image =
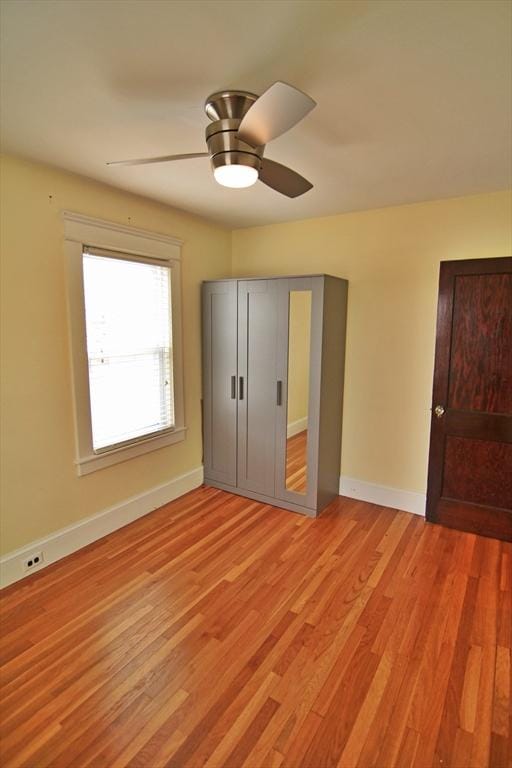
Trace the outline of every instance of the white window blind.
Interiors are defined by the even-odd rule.
[[[83,268],[87,345],[93,450],[99,452],[171,429],[174,425],[174,397],[173,390],[170,268],[153,262],[86,248],[83,253]]]

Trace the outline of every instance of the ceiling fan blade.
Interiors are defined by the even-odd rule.
[[[121,165],[126,166],[156,163],[197,158],[202,157],[209,157],[209,153],[203,152],[199,153],[181,154],[148,158],[127,160],[108,162],[107,165]]]
[[[276,138],[288,130],[307,115],[317,105],[313,99],[299,90],[285,83],[278,81],[265,91],[248,110],[241,122],[237,132],[238,138],[250,145],[255,147],[267,144],[271,140]]]
[[[291,169],[274,161],[263,158],[259,174],[259,180],[278,192],[292,198],[298,197],[311,189],[313,185],[303,177]]]

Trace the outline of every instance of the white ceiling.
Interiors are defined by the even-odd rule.
[[[512,117],[512,3],[503,0],[179,0],[2,0],[2,134],[4,151],[43,161],[179,207],[233,228],[487,191],[512,187],[511,131]],[[106,160],[205,150],[204,130],[208,120],[201,107],[207,94],[224,87],[261,92],[279,78],[309,93],[319,105],[304,121],[268,146],[265,155],[297,170],[313,182],[315,188],[299,199],[289,200],[261,184],[245,190],[227,190],[214,182],[207,158],[152,166],[106,168]]]

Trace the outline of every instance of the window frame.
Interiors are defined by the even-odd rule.
[[[75,462],[77,474],[81,476],[184,440],[187,432],[184,419],[183,352],[181,298],[181,249],[182,241],[176,238],[89,217],[65,210],[62,214],[64,225],[65,251],[67,266],[68,289],[67,294],[71,352],[72,385],[75,434]],[[85,319],[85,303],[82,259],[83,251],[87,246],[116,253],[129,259],[142,261],[150,259],[170,268],[171,286],[172,348],[175,426],[163,432],[136,438],[126,444],[96,452],[93,450],[89,382],[89,371]]]

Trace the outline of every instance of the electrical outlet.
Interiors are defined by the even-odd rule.
[[[37,552],[33,553],[28,557],[23,560],[23,567],[24,571],[29,571],[36,570],[42,564],[44,560],[42,551]]]

